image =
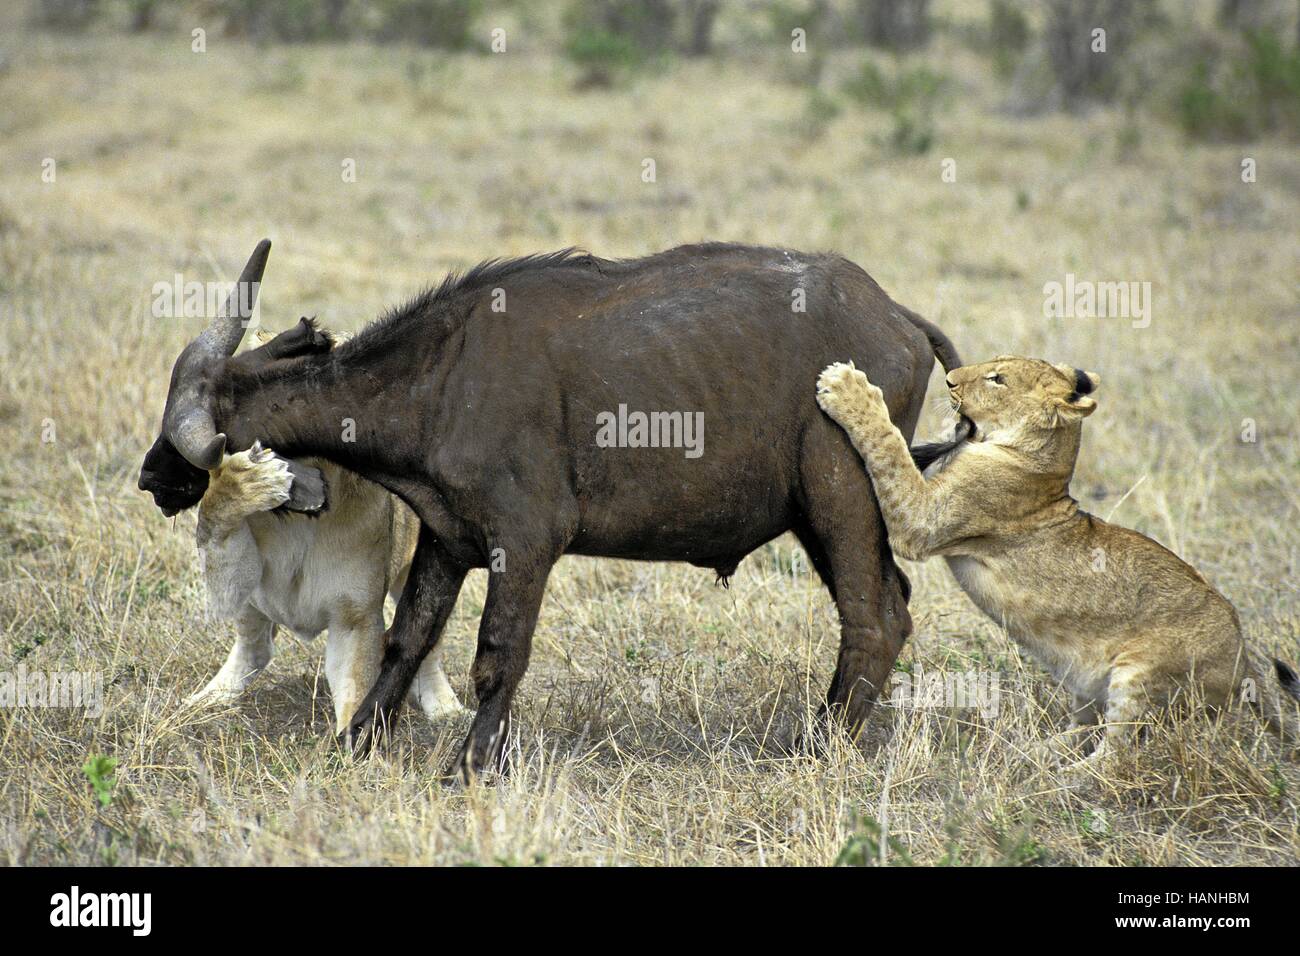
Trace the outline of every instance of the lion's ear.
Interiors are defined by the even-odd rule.
[[[1098,373],[1090,371],[1085,371],[1063,363],[1054,364],[1054,368],[1073,381],[1074,391],[1080,394],[1088,394],[1095,390],[1101,384],[1101,379]]]
[[[1070,393],[1056,402],[1058,414],[1064,421],[1077,421],[1093,413],[1097,406],[1095,399],[1088,397],[1100,385],[1100,376],[1094,372],[1090,372],[1059,363],[1054,367],[1072,381],[1073,387]]]
[[[1066,421],[1077,421],[1090,415],[1097,409],[1097,403],[1095,399],[1080,395],[1076,392],[1057,401],[1057,410],[1060,418]]]

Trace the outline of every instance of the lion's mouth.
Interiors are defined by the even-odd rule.
[[[967,440],[974,441],[978,440],[978,429],[974,421],[962,411],[963,401],[960,390],[960,386],[949,386],[948,395],[951,409],[958,419],[954,432],[957,440]]]
[[[954,429],[954,440],[961,441],[978,441],[978,430],[975,422],[967,416],[959,412],[957,424]]]

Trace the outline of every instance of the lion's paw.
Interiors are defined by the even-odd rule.
[[[208,496],[216,496],[246,515],[275,509],[289,500],[293,478],[286,462],[256,442],[250,449],[227,456],[211,481]]]
[[[865,406],[884,405],[884,399],[881,390],[870,382],[865,374],[850,362],[830,364],[820,375],[817,384],[817,399],[820,407],[833,417],[838,418],[838,413]]]

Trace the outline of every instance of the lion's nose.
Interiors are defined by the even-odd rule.
[[[949,388],[955,388],[957,383],[952,378],[951,374],[945,375],[945,382]]]

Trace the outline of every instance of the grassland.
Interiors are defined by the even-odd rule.
[[[150,290],[157,281],[230,279],[259,236],[276,240],[262,296],[262,322],[281,329],[305,312],[336,328],[355,328],[446,272],[484,258],[579,244],[603,255],[632,256],[704,237],[839,251],[861,264],[897,298],[942,324],[969,359],[1013,351],[1096,369],[1103,378],[1074,489],[1088,509],[1151,534],[1192,562],[1236,604],[1253,643],[1300,659],[1297,360],[1296,223],[1300,221],[1300,158],[1286,142],[1194,147],[1158,119],[1111,110],[1013,119],[984,60],[943,34],[929,54],[956,82],[929,154],[899,157],[880,145],[889,118],[860,108],[814,125],[784,48],[682,64],[617,89],[574,92],[574,70],[540,50],[457,56],[367,46],[255,47],[210,35],[206,54],[192,53],[188,34],[65,38],[30,32],[8,11],[0,51],[0,670],[89,671],[104,678],[104,711],[0,708],[0,861],[8,863],[346,863],[829,864],[840,857],[895,864],[1295,864],[1300,857],[1300,772],[1249,719],[1158,728],[1149,744],[1102,775],[1068,779],[1030,755],[1029,745],[1064,721],[1063,696],[974,609],[940,565],[911,566],[915,628],[899,669],[997,674],[1002,691],[999,712],[879,708],[862,751],[838,745],[823,760],[781,760],[764,744],[800,723],[828,685],[838,635],[832,604],[787,538],[749,557],[725,591],[704,571],[681,566],[565,558],[554,575],[517,705],[516,773],[497,786],[450,792],[434,778],[466,727],[404,714],[393,748],[363,763],[343,761],[333,744],[320,650],[281,634],[273,667],[237,707],[197,713],[180,704],[221,662],[232,633],[206,616],[193,548],[193,514],[166,522],[134,485],[141,457],[155,434],[171,362],[196,322],[152,316]],[[1153,321],[1043,318],[1043,285],[1065,277],[1152,283]],[[445,635],[448,673],[464,698],[485,579],[473,576]],[[94,754],[119,760],[111,805],[98,804],[81,766]],[[1258,182],[1241,182],[1245,156],[1257,160]],[[956,182],[942,180],[942,159],[955,159]],[[655,159],[655,182],[642,181],[643,159]]]

